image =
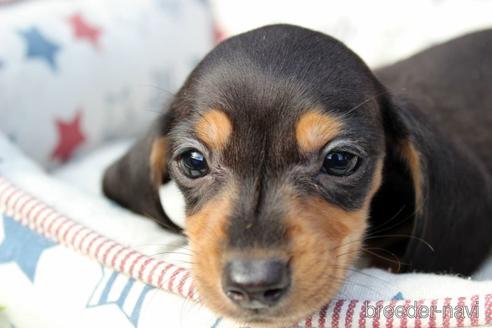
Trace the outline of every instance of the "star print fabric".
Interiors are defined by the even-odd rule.
[[[137,136],[148,127],[150,121],[165,109],[165,105],[201,57],[212,47],[214,40],[214,30],[207,2],[199,0],[75,0],[71,1],[28,2],[13,6],[0,7],[0,113],[0,130],[33,159],[48,169],[53,169],[70,160],[88,153],[95,148],[113,139]]]

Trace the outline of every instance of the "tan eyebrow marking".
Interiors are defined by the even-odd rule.
[[[340,119],[328,114],[317,112],[319,111],[309,111],[309,112],[302,114],[296,125],[296,139],[300,149],[303,152],[310,152],[315,151],[322,147],[331,139],[332,139],[340,133],[343,125]]]
[[[232,132],[232,124],[230,120],[227,115],[223,112],[217,109],[212,109],[204,114],[195,126],[195,130],[199,138],[209,147],[214,150],[220,150],[224,148],[228,141]]]

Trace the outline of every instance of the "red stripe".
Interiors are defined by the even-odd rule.
[[[109,239],[105,239],[102,243],[100,243],[96,249],[95,254],[94,252],[94,257],[97,259],[99,259],[99,254],[102,248],[105,244],[110,242],[110,240]]]
[[[7,187],[1,192],[0,193],[0,199],[1,203],[5,204],[5,200],[1,198],[5,197],[5,194],[8,192],[12,191],[11,195],[13,193],[15,193],[16,189],[13,187],[9,185],[7,185]],[[9,197],[8,195],[7,197]]]
[[[19,193],[19,191],[15,189],[14,189],[12,193],[11,194],[7,196],[6,200],[4,202],[5,205],[8,209],[10,200],[15,194]]]
[[[61,222],[55,231],[54,236],[58,241],[59,242],[61,242],[61,239],[59,235],[61,230],[61,229],[65,224],[70,222],[70,220],[65,217],[64,216],[62,224]]]
[[[68,243],[66,239],[68,234],[72,229],[73,228],[77,225],[75,222],[68,221],[63,224],[64,226],[65,224],[69,225],[67,229],[65,231],[61,239],[61,242]]]
[[[18,197],[12,205],[13,210],[16,211],[17,206],[20,200],[21,199],[27,196],[23,194],[19,197]]]
[[[332,328],[339,328],[340,316],[341,309],[344,303],[344,300],[338,300],[335,305],[335,307],[333,311],[331,323]]]
[[[167,290],[172,291],[172,288],[175,280],[178,274],[185,270],[183,268],[179,268],[175,270],[171,276],[168,282]]]
[[[471,306],[472,314],[470,320],[471,318],[471,326],[478,326],[479,324],[479,296],[477,295],[473,295],[471,298]]]
[[[165,275],[165,274],[170,268],[174,266],[173,264],[168,264],[163,270],[160,275],[158,281],[158,286],[159,288],[163,288],[163,279]]]
[[[374,316],[373,324],[373,328],[379,328],[380,326],[380,318],[381,314],[379,309],[382,307],[383,303],[383,301],[381,300],[376,302],[376,308]]]
[[[28,198],[22,205],[19,209],[19,212],[22,216],[23,214],[23,212],[26,205],[33,201],[34,201],[32,197],[28,197]]]
[[[451,318],[450,308],[447,307],[450,305],[451,298],[448,297],[446,298],[445,299],[443,311],[444,313],[443,320],[443,328],[449,328],[450,326],[450,316]]]
[[[89,254],[90,254],[90,251],[92,247],[96,240],[103,238],[103,236],[101,235],[96,235],[89,243],[86,249],[86,253]],[[97,254],[96,256],[97,251],[96,249],[96,253],[95,251],[94,255],[97,259]]]
[[[54,210],[48,207],[44,207],[43,209],[36,214],[33,220],[33,223],[35,227],[38,227],[38,222],[37,222],[42,213],[44,213],[47,209],[49,212],[49,213],[46,217],[52,213],[53,211]],[[44,220],[43,221],[44,223]]]
[[[76,249],[82,252],[82,246],[84,242],[87,238],[89,235],[93,233],[93,231],[89,229],[87,229],[87,233],[81,238],[77,246],[76,245]]]
[[[75,241],[78,235],[79,235],[81,231],[85,229],[85,227],[84,226],[80,226],[80,227],[73,235],[71,239],[71,243],[70,241],[71,246],[75,248]]]
[[[437,327],[436,322],[436,315],[435,311],[437,308],[437,304],[438,300],[437,299],[433,299],[431,302],[431,308],[429,320],[429,328],[435,328]]]
[[[328,303],[328,304],[322,307],[319,314],[319,328],[324,328],[325,326],[326,321],[326,317],[327,311],[330,305],[330,303]]]
[[[164,263],[165,262],[160,261],[156,261],[156,263],[149,273],[148,277],[146,281],[148,284],[152,284],[153,278],[153,276],[156,270],[159,266],[160,265]]]
[[[411,301],[412,300],[405,300],[404,305],[404,311],[402,316],[400,319],[400,328],[407,328],[408,316],[408,311],[409,305]]]
[[[41,213],[43,213],[48,207],[42,205],[40,209],[37,212],[33,213],[33,215],[30,221],[30,226],[36,227],[36,223],[37,219]]]
[[[126,263],[131,256],[136,253],[138,253],[134,250],[133,250],[129,252],[124,258],[120,264],[120,268],[119,270],[120,272],[124,272],[124,268],[126,264]]]
[[[189,277],[190,276],[190,272],[188,271],[180,281],[178,285],[178,293],[181,295],[185,296],[187,295],[183,294],[183,289],[184,285]]]
[[[392,328],[393,326],[393,321],[395,306],[397,302],[396,300],[392,300],[389,305],[389,309],[391,309],[391,315],[387,317],[386,318],[386,323],[385,327],[388,328]]]
[[[53,235],[52,230],[53,227],[55,222],[59,220],[59,219],[63,217],[64,216],[60,214],[52,220],[49,225],[47,229],[46,230],[46,231],[48,234]]]
[[[116,247],[120,245],[116,244],[118,243],[112,242],[112,245],[107,248],[104,254],[102,259],[102,263],[105,264],[107,263],[107,258],[111,250]]]
[[[54,215],[57,215],[57,212],[54,210],[52,210],[49,214],[44,217],[44,218],[41,222],[39,228],[40,233],[46,238],[51,239],[51,237],[47,230],[46,231],[46,227],[45,227],[47,222],[51,222],[53,221],[53,219],[50,221],[49,218]]]
[[[117,252],[117,253],[113,255],[111,262],[111,267],[114,269],[116,269],[116,261],[120,255],[123,251],[128,250],[128,248],[126,247],[121,247]]]
[[[366,308],[369,302],[370,301],[364,301],[360,311],[359,318],[359,327],[364,328],[366,324]]]
[[[33,210],[38,207],[41,206],[42,206],[42,204],[36,201],[34,201],[34,205],[32,206],[31,207],[24,217],[27,221],[30,220],[30,216]]]
[[[464,327],[465,313],[465,303],[466,297],[459,297],[458,300],[458,307],[459,311],[463,311],[460,313],[458,311],[458,314],[462,314],[463,315],[458,315],[456,316],[457,322],[457,327]]]
[[[192,299],[194,298],[195,294],[195,288],[193,282],[191,282],[188,294],[186,296],[187,298]]]
[[[359,300],[351,300],[349,306],[348,306],[345,318],[345,327],[349,327],[350,328],[352,325],[354,310],[358,301]]]
[[[307,328],[312,328],[312,316],[310,316],[306,321],[305,323],[306,327]]]
[[[421,318],[422,314],[421,314],[424,302],[424,300],[420,299],[422,300],[418,300],[417,305],[417,307],[415,311],[415,322],[414,324],[415,328],[420,328],[422,327]]]
[[[149,258],[145,260],[143,264],[140,268],[139,271],[138,276],[140,280],[143,280],[143,274],[147,265],[154,259],[150,257]]]
[[[131,274],[129,275],[133,276],[133,271],[135,266],[138,262],[139,261],[144,257],[146,256],[142,254],[140,254],[132,263],[129,269],[128,274]]]
[[[486,324],[491,324],[492,322],[492,294],[487,294],[485,297],[485,320]]]

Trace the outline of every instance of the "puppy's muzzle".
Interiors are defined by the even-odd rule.
[[[223,288],[224,292],[232,302],[245,309],[253,310],[257,310],[275,306],[287,293],[290,283],[290,271],[287,263],[276,259],[270,259],[268,260],[233,260],[227,263],[224,270],[223,281]]]

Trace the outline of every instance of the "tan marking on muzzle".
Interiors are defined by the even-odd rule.
[[[192,274],[200,295],[201,300],[212,309],[218,312],[221,312],[228,300],[222,291],[222,273],[226,248],[229,217],[232,210],[233,201],[236,189],[231,183],[219,194],[202,207],[198,212],[188,217],[186,221],[185,234],[187,235],[192,254]]]

